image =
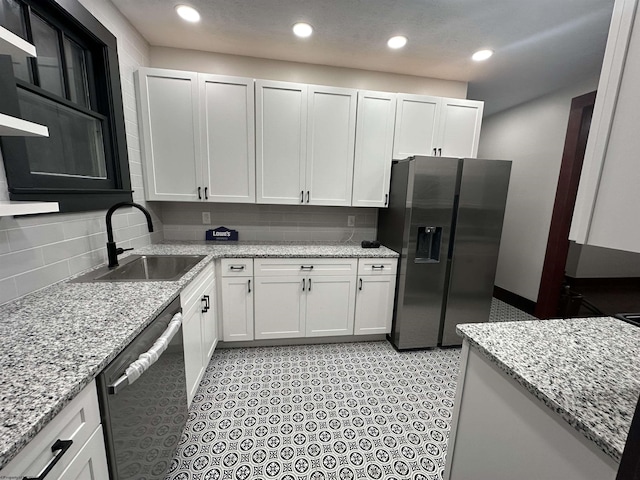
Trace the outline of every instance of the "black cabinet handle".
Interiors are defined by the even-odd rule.
[[[310,192],[308,190],[307,193],[307,198],[306,203],[309,203],[310,196]]]
[[[201,193],[201,187],[198,187],[198,197],[201,201],[202,198]]]
[[[251,279],[248,279],[248,293],[251,293]]]
[[[442,148],[438,148],[438,156],[442,156]]]
[[[28,477],[24,476],[22,480],[43,480],[54,467],[58,463],[62,457],[73,444],[73,440],[61,440],[59,439],[52,445],[51,450],[53,453],[58,452],[54,456],[49,462],[45,468],[37,477]]]
[[[205,313],[209,311],[210,307],[210,299],[209,295],[204,295],[202,299],[200,300],[205,304],[202,310],[203,313]]]
[[[433,148],[433,155],[436,156],[437,154],[437,149],[435,148]]]
[[[312,281],[311,283],[311,278],[309,278],[308,281],[308,290],[310,293],[311,289],[311,287]]]
[[[370,267],[374,270],[379,269],[383,269],[386,267],[383,265],[372,265],[372,267]]]
[[[303,279],[302,282],[302,290],[304,293],[305,289],[305,279]]]
[[[362,290],[363,285],[363,281],[361,277],[359,280],[359,290]]]
[[[312,265],[309,266],[301,265],[301,270],[313,270],[314,266]]]
[[[302,190],[301,193],[301,203],[304,203],[304,190]]]
[[[231,265],[229,268],[230,270],[235,271],[240,271],[244,270],[245,266],[243,265]]]
[[[389,193],[385,194],[385,201],[384,205],[385,207],[388,206],[388,194]]]
[[[205,200],[208,200],[208,187],[205,187],[204,190],[204,194]]]

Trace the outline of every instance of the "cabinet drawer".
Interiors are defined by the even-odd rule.
[[[248,259],[245,258],[241,259],[221,259],[221,274],[223,277],[234,276],[253,276],[254,266],[253,259]]]
[[[397,271],[397,258],[360,258],[358,264],[358,275],[394,275]]]
[[[213,281],[214,273],[214,266],[212,261],[190,282],[180,294],[181,304],[183,312],[192,308],[193,304],[200,301],[200,296],[205,288],[206,290],[205,283]]]
[[[95,382],[92,382],[60,412],[50,422],[0,473],[0,478],[23,478],[23,476],[37,477],[52,459],[54,454],[51,449],[56,440],[73,440],[72,444],[49,473],[50,478],[59,478],[67,467],[100,425],[100,416]],[[99,440],[103,443],[102,436]]]
[[[100,425],[87,442],[66,468],[65,470],[57,480],[83,480],[87,479],[94,480],[109,480],[109,475],[102,427]]]
[[[302,277],[322,275],[329,275],[333,276],[340,275],[356,275],[357,269],[357,259],[343,258],[270,258],[266,259],[255,259],[255,276],[287,276],[298,275]]]

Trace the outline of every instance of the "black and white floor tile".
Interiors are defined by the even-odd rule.
[[[166,480],[257,480],[280,479],[286,480],[419,479],[442,480],[458,373],[460,350],[456,348],[428,350],[398,353],[387,341],[357,343],[216,350],[191,406],[188,422]],[[491,321],[520,320],[533,318],[494,298]]]

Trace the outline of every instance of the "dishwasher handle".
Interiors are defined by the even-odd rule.
[[[182,324],[182,313],[178,312],[173,317],[166,329],[154,343],[152,347],[147,352],[143,353],[133,362],[127,368],[124,374],[119,377],[115,382],[107,387],[108,395],[116,395],[127,386],[133,383],[147,370],[154,364],[166,349],[173,338],[179,330]]]

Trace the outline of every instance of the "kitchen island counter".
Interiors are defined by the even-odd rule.
[[[615,318],[594,318],[458,325],[457,330],[464,340],[468,359],[476,356],[475,364],[483,363],[500,373],[506,385],[515,381],[517,387],[522,387],[527,391],[514,398],[529,398],[538,410],[543,410],[586,445],[604,454],[604,462],[615,466],[620,460],[640,391],[640,329]],[[458,412],[454,422],[450,447],[455,459],[456,435],[464,434],[463,413]],[[461,380],[470,372],[471,359],[461,364]],[[466,398],[466,380],[458,385],[458,395]],[[477,372],[485,372],[487,380],[492,375],[481,365]],[[483,396],[491,395],[491,391],[484,391]],[[528,455],[535,456],[536,452],[529,451]]]
[[[145,282],[111,282],[77,283],[61,282],[0,306],[0,452],[0,470],[128,345],[203,269],[216,258],[247,257],[346,257],[354,258],[397,257],[397,253],[383,247],[376,249],[364,249],[357,245],[332,244],[252,243],[225,244],[217,243],[183,243],[152,245],[136,249],[133,254],[202,254],[207,256],[177,281]]]

